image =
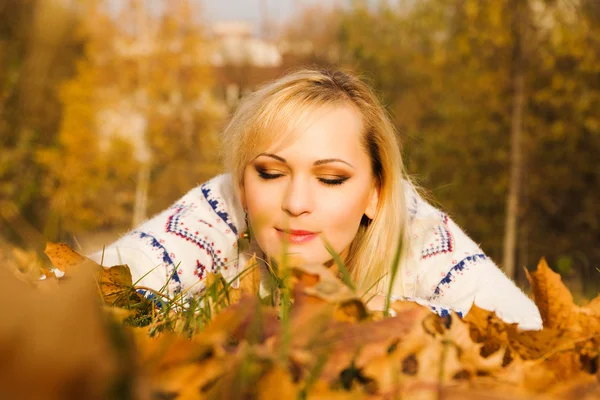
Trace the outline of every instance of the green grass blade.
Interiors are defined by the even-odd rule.
[[[393,262],[390,269],[391,271],[388,290],[386,294],[384,310],[384,316],[389,316],[389,312],[391,301],[392,290],[397,274],[399,267],[399,262],[402,251],[403,243],[402,233],[399,238],[398,243],[394,257]]]
[[[323,241],[328,252],[329,252],[337,266],[342,276],[342,281],[354,292],[356,292],[356,287],[353,282],[350,274],[345,264],[341,258],[339,254],[337,254],[331,245],[324,236],[321,236],[322,241]]]

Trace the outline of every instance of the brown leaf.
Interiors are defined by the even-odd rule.
[[[587,304],[581,308],[587,310],[594,314],[600,315],[600,295],[596,297]]]
[[[459,349],[450,342],[433,341],[425,347],[417,354],[417,358],[419,367],[417,377],[423,380],[438,380],[441,375],[442,382],[449,382],[460,371],[464,368],[459,359]]]
[[[54,266],[62,272],[65,273],[71,273],[78,270],[83,267],[90,267],[94,269],[101,268],[99,264],[88,258],[78,253],[65,243],[58,243],[48,242],[46,246],[45,253],[49,258]]]
[[[344,302],[353,299],[357,298],[356,294],[340,280],[325,266],[317,264],[305,264],[292,267],[293,275],[301,281],[305,286],[304,293],[317,297],[332,303]]]
[[[355,322],[359,321],[364,320],[368,317],[368,313],[366,308],[363,302],[358,299],[350,299],[352,300],[345,301],[338,304],[335,310],[334,315],[334,319],[341,322]]]
[[[99,290],[106,304],[113,306],[128,306],[137,302],[142,301],[143,297],[133,290],[132,289],[132,278],[128,265],[119,265],[108,268],[101,267],[98,279]]]
[[[560,331],[555,329],[544,329],[541,331],[521,331],[512,325],[508,330],[508,341],[511,349],[524,360],[533,360],[544,356],[556,349],[561,349],[565,350],[573,347],[571,338],[566,335],[564,331]]]
[[[543,367],[539,361],[531,361],[523,360],[517,357],[506,367],[494,374],[494,380],[510,386],[514,388],[520,388],[528,392],[540,392],[548,389],[553,382],[554,376],[551,371]],[[496,388],[501,385],[496,384],[492,389]]]
[[[559,399],[591,400],[594,400],[600,398],[600,386],[597,379],[594,375],[582,374],[574,378],[570,379],[555,386],[550,392]]]
[[[535,300],[543,320],[544,328],[568,329],[574,321],[573,311],[575,307],[571,293],[563,283],[559,274],[551,270],[543,257],[540,261],[536,272],[530,273],[526,270],[527,279],[532,287]]]
[[[45,252],[56,268],[65,273],[65,276],[72,276],[80,271],[89,271],[97,282],[97,288],[100,295],[107,304],[113,306],[126,306],[143,300],[142,296],[132,290],[132,278],[128,265],[121,265],[108,267],[103,267],[92,260],[80,254],[64,243],[56,243],[48,242],[46,248]]]
[[[432,312],[423,307],[413,303],[407,303],[405,309],[394,317],[388,318],[378,321],[351,324],[345,323],[338,323],[330,326],[329,330],[337,332],[337,339],[323,371],[323,378],[328,379],[333,379],[354,360],[356,367],[360,368],[369,363],[373,359],[388,352],[393,347],[401,347],[405,344],[412,344],[402,342],[414,331],[421,326],[421,319]]]
[[[233,338],[239,341],[246,340],[250,340],[254,342],[261,342],[266,338],[275,335],[278,330],[277,318],[273,309],[260,307],[260,303],[258,297],[253,295],[246,295],[238,302],[228,307],[217,315],[204,330],[193,338],[194,342],[205,344],[209,343],[214,345],[223,346],[229,338]]]
[[[262,376],[258,383],[258,399],[261,400],[297,399],[298,394],[298,384],[294,383],[288,370],[279,365],[276,364]]]
[[[202,393],[206,387],[211,385],[214,381],[219,379],[225,372],[227,364],[222,358],[210,357],[199,361],[192,361],[185,363],[172,365],[168,368],[162,369],[152,377],[152,390],[155,398],[161,398],[160,393],[171,394],[178,394],[177,399],[202,399],[207,398]]]
[[[49,293],[42,293],[16,279],[4,268],[0,267],[0,291],[5,299],[10,301],[10,307],[5,307],[0,318],[0,371],[0,398],[21,399],[76,399],[84,397],[88,399],[104,399],[107,395],[108,386],[114,382],[120,367],[119,356],[111,345],[108,332],[96,297],[94,283],[89,277],[78,276],[60,286],[60,290]]]
[[[255,255],[253,255],[244,267],[241,273],[239,281],[239,287],[237,288],[230,287],[229,292],[230,298],[232,303],[238,302],[244,294],[258,295],[261,280],[260,269]]]
[[[584,308],[577,312],[577,322],[576,326],[579,328],[578,335],[573,335],[577,343],[576,344],[581,354],[592,358],[600,355],[600,315],[595,313],[588,313],[588,308]]]
[[[458,356],[463,369],[474,375],[483,372],[490,373],[498,370],[502,368],[505,351],[508,343],[502,343],[494,338],[489,338],[483,343],[476,343],[472,340],[470,335],[469,324],[465,322],[455,315],[452,315],[452,322],[444,339],[451,341],[456,347],[460,349]]]
[[[361,388],[353,388],[349,391],[334,390],[328,382],[320,379],[312,386],[307,395],[306,400],[346,400],[350,399],[355,400],[359,400],[368,398]]]

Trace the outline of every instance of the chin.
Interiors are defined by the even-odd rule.
[[[308,243],[297,244],[289,242],[286,248],[288,256],[288,261],[297,264],[324,264],[330,261],[332,258],[322,242],[318,238]],[[284,244],[278,235],[267,234],[261,237],[257,236],[259,246],[267,256],[276,260],[281,259]],[[268,244],[266,247],[261,244]]]
[[[322,251],[317,251],[306,249],[302,249],[302,246],[290,245],[287,249],[287,258],[288,262],[298,265],[307,264],[324,264],[332,258],[326,250]],[[282,254],[282,248],[277,249],[272,249],[272,253],[267,253],[270,257],[276,260],[281,259]]]

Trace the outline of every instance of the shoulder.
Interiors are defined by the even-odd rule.
[[[476,280],[478,275],[477,266],[483,264],[491,262],[481,249],[479,245],[468,236],[453,220],[447,213],[435,207],[423,199],[414,189],[410,188],[407,194],[409,221],[408,227],[409,253],[406,268],[406,272],[414,282],[410,295],[422,298],[431,299],[441,297],[452,297],[453,291],[448,290],[452,284],[460,280],[465,281]]]
[[[520,328],[531,329],[541,329],[541,321],[539,312],[531,300],[511,281],[467,234],[444,212],[432,206],[414,191],[408,190],[407,195],[407,205],[409,218],[407,256],[402,269],[403,295],[422,304],[427,304],[435,311],[442,314],[451,310],[463,315],[467,314],[473,304],[490,311],[495,311],[499,317],[508,322],[519,323]]]
[[[403,268],[405,292],[408,296],[428,298],[443,290],[445,282],[452,281],[454,275],[463,274],[469,271],[473,265],[484,262],[487,258],[480,248],[452,219],[448,214],[433,206],[422,198],[415,189],[410,186],[405,190],[406,195],[408,219],[407,234],[407,254]]]
[[[237,236],[240,229],[245,229],[242,208],[236,198],[230,175],[226,174],[218,176],[192,189],[166,209],[136,227],[107,248],[106,252],[128,260],[134,280],[150,274],[152,281],[167,284],[170,290],[176,292],[187,290],[194,292],[202,289],[201,282],[208,273],[221,273],[226,279],[237,275]],[[147,285],[159,291],[156,284]]]
[[[244,224],[244,215],[243,210],[236,196],[231,176],[230,174],[223,174],[217,176],[193,189],[183,199],[188,197],[193,201],[200,198],[200,204],[209,206],[203,208],[202,211],[212,211],[224,222],[228,225],[232,232],[237,235],[240,226]]]

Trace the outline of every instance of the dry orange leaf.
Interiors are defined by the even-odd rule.
[[[100,266],[92,260],[78,253],[65,243],[58,243],[48,242],[44,251],[51,261],[54,266],[63,273],[71,273],[79,269],[84,266],[89,266],[95,268]]]
[[[545,328],[568,329],[573,324],[574,320],[573,310],[575,306],[572,295],[563,282],[559,274],[551,270],[543,257],[538,264],[537,271],[532,273],[525,269],[528,281],[532,287],[536,305],[538,306],[543,322]]]
[[[262,400],[296,399],[299,391],[298,384],[294,382],[288,370],[279,365],[275,365],[265,373],[261,378],[258,384],[258,399]]]
[[[446,398],[525,398],[547,393],[549,400],[555,395],[567,393],[573,399],[578,390],[591,396],[597,393],[598,382],[590,378],[598,366],[600,349],[600,300],[595,300],[585,307],[575,307],[571,293],[542,259],[537,271],[528,275],[546,329],[540,331],[521,331],[513,324],[505,323],[492,313],[474,306],[464,319],[454,315],[442,319],[426,308],[412,302],[396,302],[391,305],[398,316],[378,320],[378,314],[368,312],[362,299],[338,279],[330,269],[320,265],[297,265],[291,267],[293,301],[286,329],[278,322],[276,309],[263,307],[256,295],[260,284],[260,272],[253,257],[247,264],[237,288],[229,288],[229,296],[235,303],[225,309],[207,296],[203,307],[213,307],[213,317],[202,330],[189,338],[177,334],[177,327],[185,322],[184,318],[175,321],[172,333],[149,339],[138,328],[132,336],[138,345],[145,375],[154,396],[186,400],[238,396],[257,398],[296,398],[315,369],[320,371],[306,393],[306,398],[436,398],[442,394]],[[63,244],[50,244],[47,252],[55,266],[70,276],[78,270],[92,271],[106,303],[126,306],[132,283],[127,265],[103,269]],[[205,281],[207,285],[224,285],[220,276],[209,274]],[[281,358],[280,350],[283,344],[287,347]]]
[[[356,294],[338,278],[335,275],[331,270],[324,266],[319,264],[313,264],[311,265],[305,264],[292,267],[292,270],[295,277],[305,284],[304,292],[309,295],[317,297],[331,303],[345,302],[357,298]]]
[[[49,292],[36,290],[17,279],[5,268],[0,266],[0,291],[11,304],[3,309],[0,322],[0,350],[3,355],[0,359],[0,399],[39,399],[56,400],[81,398],[101,400],[107,397],[108,386],[121,374],[119,357],[126,355],[126,349],[122,348],[122,354],[117,353],[111,345],[109,332],[94,294],[94,284],[83,276],[78,276],[60,286],[60,290]]]
[[[124,265],[113,266],[107,268],[101,266],[94,261],[80,254],[64,243],[56,243],[48,242],[46,246],[45,252],[55,267],[66,274],[64,276],[71,276],[81,270],[91,273],[97,281],[99,294],[108,305],[120,306],[124,306],[141,300],[141,296],[132,290],[132,277],[128,266]]]
[[[132,288],[132,277],[128,266],[124,265],[120,265],[107,268],[101,267],[98,278],[98,282],[100,293],[106,304],[116,306],[125,306],[129,305],[133,302],[137,302],[141,300],[141,295],[137,294]]]
[[[260,269],[255,255],[253,255],[243,268],[239,281],[239,287],[237,288],[229,287],[229,293],[232,304],[239,301],[244,294],[249,294],[254,295],[258,294],[261,280]]]

